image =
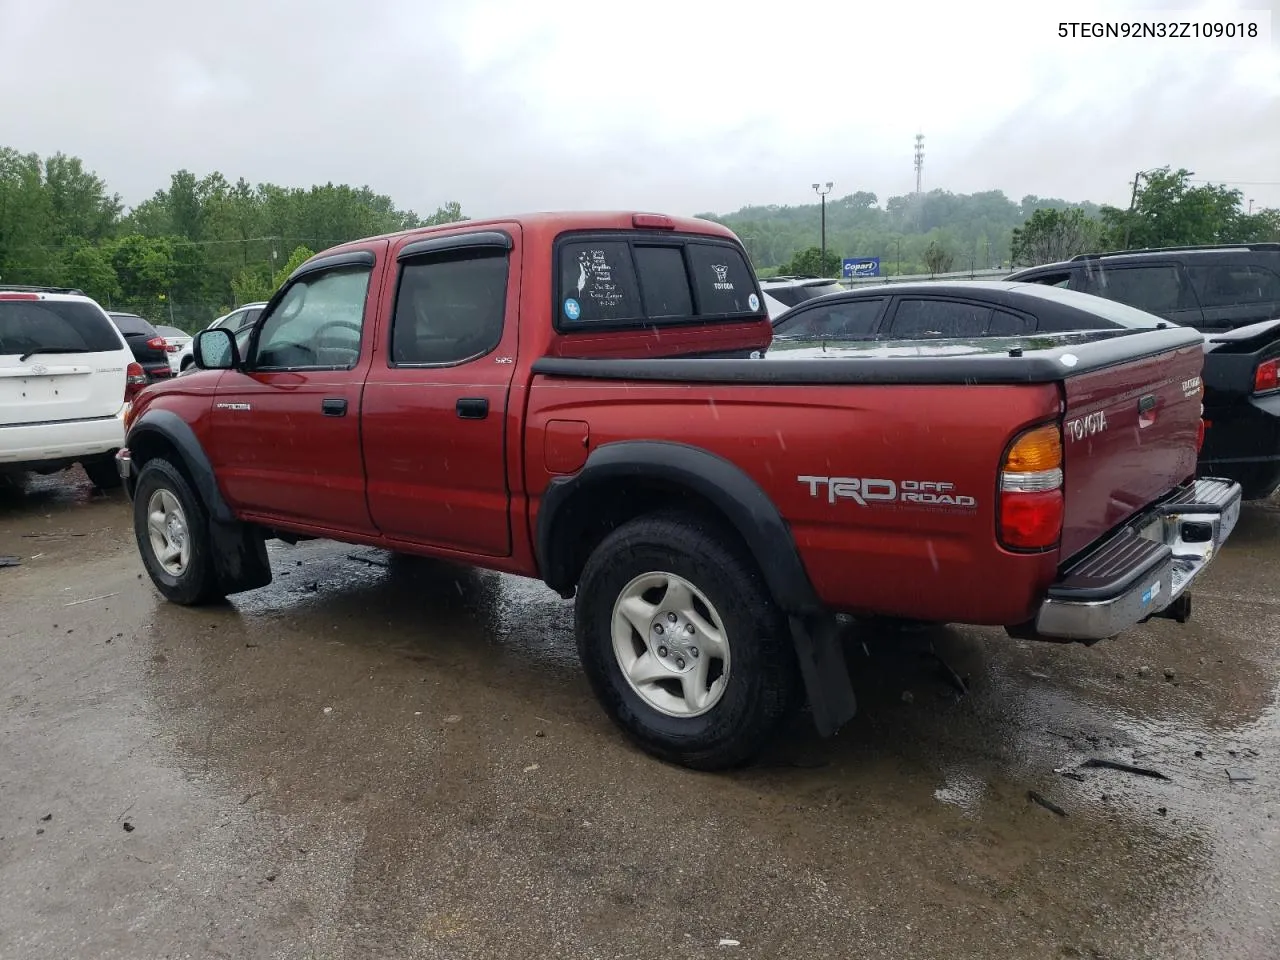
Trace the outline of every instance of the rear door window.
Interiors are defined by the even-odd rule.
[[[986,335],[992,311],[991,307],[961,302],[921,298],[912,298],[899,301],[887,333],[889,337],[897,339],[931,339],[977,337]]]
[[[1191,293],[1184,283],[1178,266],[1173,263],[1147,266],[1113,267],[1096,266],[1088,271],[1084,288],[1085,292],[1117,301],[1147,312],[1172,319],[1177,312],[1196,306]]]
[[[844,339],[853,340],[867,338],[873,333],[884,303],[884,298],[870,298],[817,305],[800,311],[774,326],[775,336],[811,339]]]
[[[45,350],[65,353],[76,352],[92,353],[117,351],[124,348],[119,336],[99,309],[88,303],[72,301],[16,301],[0,301],[0,355],[18,355]]]
[[[481,252],[465,252],[446,257],[408,260],[402,264],[391,334],[392,363],[396,366],[457,364],[486,355],[494,350],[501,340],[504,327],[509,260],[506,253],[482,247]]]

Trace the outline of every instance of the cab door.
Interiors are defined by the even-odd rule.
[[[212,411],[212,453],[223,492],[234,509],[255,518],[366,534],[374,531],[366,500],[360,433],[361,391],[372,360],[381,263],[390,242],[381,239],[308,263],[298,270],[266,309],[249,336],[243,369],[226,371],[219,381]]]
[[[518,436],[518,419],[509,415],[512,380],[516,364],[521,251],[519,225],[505,225],[399,242],[381,314],[392,318],[365,386],[362,411],[364,455],[368,473],[368,503],[372,520],[386,538],[487,557],[511,554],[510,503],[506,451],[507,436]]]

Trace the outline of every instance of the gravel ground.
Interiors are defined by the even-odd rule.
[[[571,607],[535,583],[328,543],[271,546],[276,583],[219,607],[194,611],[163,603],[141,571],[123,494],[94,494],[80,473],[68,473],[0,493],[0,552],[21,558],[0,580],[0,958],[488,958],[905,957],[1268,958],[1280,956],[1280,504],[1251,505],[1197,593],[1193,624],[1154,623],[1092,648],[1014,642],[999,631],[963,628],[851,635],[850,661],[863,710],[835,740],[819,741],[800,716],[753,768],[727,775],[696,774],[655,762],[626,743],[592,701],[573,652]],[[1160,771],[1167,780],[1081,765],[1095,757]],[[962,697],[926,652],[932,646],[971,687]]]

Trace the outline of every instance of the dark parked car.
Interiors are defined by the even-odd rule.
[[[1120,302],[1054,286],[1001,281],[899,283],[864,287],[808,301],[778,317],[773,327],[776,340],[847,341],[874,340],[908,341],[1006,337],[1022,337],[1106,328],[1127,329],[1177,324]],[[1220,476],[1240,482],[1248,499],[1263,499],[1280,487],[1280,385],[1277,381],[1277,365],[1280,361],[1280,323],[1278,319],[1205,336],[1205,439],[1199,462],[1201,476]]]
[[[1280,242],[1242,245],[1179,247],[1101,254],[1085,254],[1063,262],[1037,266],[1013,273],[1006,279],[1059,286],[1122,302],[1179,324],[1208,332],[1222,331],[1280,318]]]
[[[171,377],[173,373],[168,357],[166,340],[152,324],[141,316],[127,313],[109,312],[109,316],[123,335],[135,359],[143,368],[149,382]]]
[[[1201,460],[1205,472],[1239,480],[1250,497],[1266,497],[1280,485],[1280,393],[1277,389],[1277,366],[1280,361],[1280,243],[1176,247],[1076,256],[1073,260],[1020,270],[1007,279],[1059,286],[1126,303],[1180,325],[1194,327],[1207,335],[1204,376],[1206,419],[1210,423]]]

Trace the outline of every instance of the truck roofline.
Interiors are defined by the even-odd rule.
[[[463,230],[484,230],[516,223],[522,228],[546,231],[556,234],[567,231],[618,230],[641,230],[654,228],[637,227],[633,222],[635,216],[656,216],[652,211],[634,210],[600,211],[550,211],[521,213],[478,220],[464,220],[413,228],[359,239],[331,247],[316,254],[316,258],[379,240],[391,241],[406,238],[426,237]],[[674,232],[699,233],[738,241],[736,235],[730,228],[716,222],[697,218],[660,215],[670,221]]]

